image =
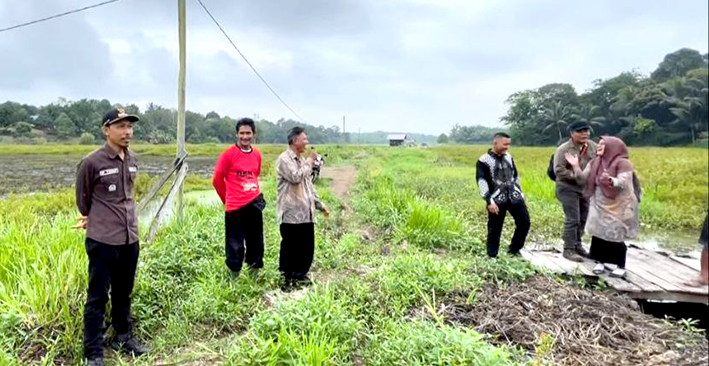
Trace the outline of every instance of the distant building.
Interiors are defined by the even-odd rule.
[[[390,134],[388,137],[389,142],[389,146],[401,146],[405,144],[408,140],[408,136],[405,134]]]

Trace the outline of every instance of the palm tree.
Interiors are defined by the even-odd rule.
[[[638,88],[632,86],[628,86],[619,90],[617,95],[613,98],[613,102],[610,107],[612,111],[620,115],[626,116],[635,114],[633,110],[639,95],[640,91]]]
[[[664,84],[663,90],[664,96],[664,103],[669,106],[671,113],[677,117],[673,124],[689,130],[692,144],[695,143],[697,134],[706,123],[707,117],[709,90],[706,77],[694,78],[679,77],[668,81]]]
[[[562,105],[561,101],[556,101],[547,108],[544,108],[542,112],[541,118],[546,125],[542,131],[542,133],[546,133],[553,128],[556,127],[559,137],[559,142],[563,139],[561,130],[568,125],[568,121],[571,116],[571,109],[566,105]]]
[[[585,105],[579,107],[575,109],[571,117],[578,121],[585,122],[592,126],[595,126],[600,128],[604,127],[606,121],[605,117],[599,115],[600,110],[601,110],[600,106],[591,106]]]

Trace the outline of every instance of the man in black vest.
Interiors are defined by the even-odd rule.
[[[480,157],[476,165],[476,175],[481,197],[486,200],[488,211],[488,225],[487,248],[488,256],[492,258],[497,257],[500,239],[506,213],[510,213],[514,219],[516,228],[509,249],[510,255],[520,255],[520,251],[523,247],[531,225],[530,219],[515,162],[511,155],[507,152],[511,144],[510,136],[505,133],[497,133],[494,137],[493,148]]]

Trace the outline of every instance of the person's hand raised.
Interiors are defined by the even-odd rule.
[[[575,167],[578,166],[579,166],[579,161],[578,156],[570,153],[566,153],[565,156],[566,160],[570,165]]]

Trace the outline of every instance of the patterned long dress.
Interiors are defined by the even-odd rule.
[[[586,225],[586,232],[593,236],[606,241],[619,243],[629,239],[636,238],[638,234],[639,218],[638,201],[634,191],[632,171],[620,173],[616,178],[613,178],[614,187],[620,191],[618,195],[614,198],[609,198],[604,195],[600,187],[597,187],[595,193],[590,199],[590,204],[588,217]]]

